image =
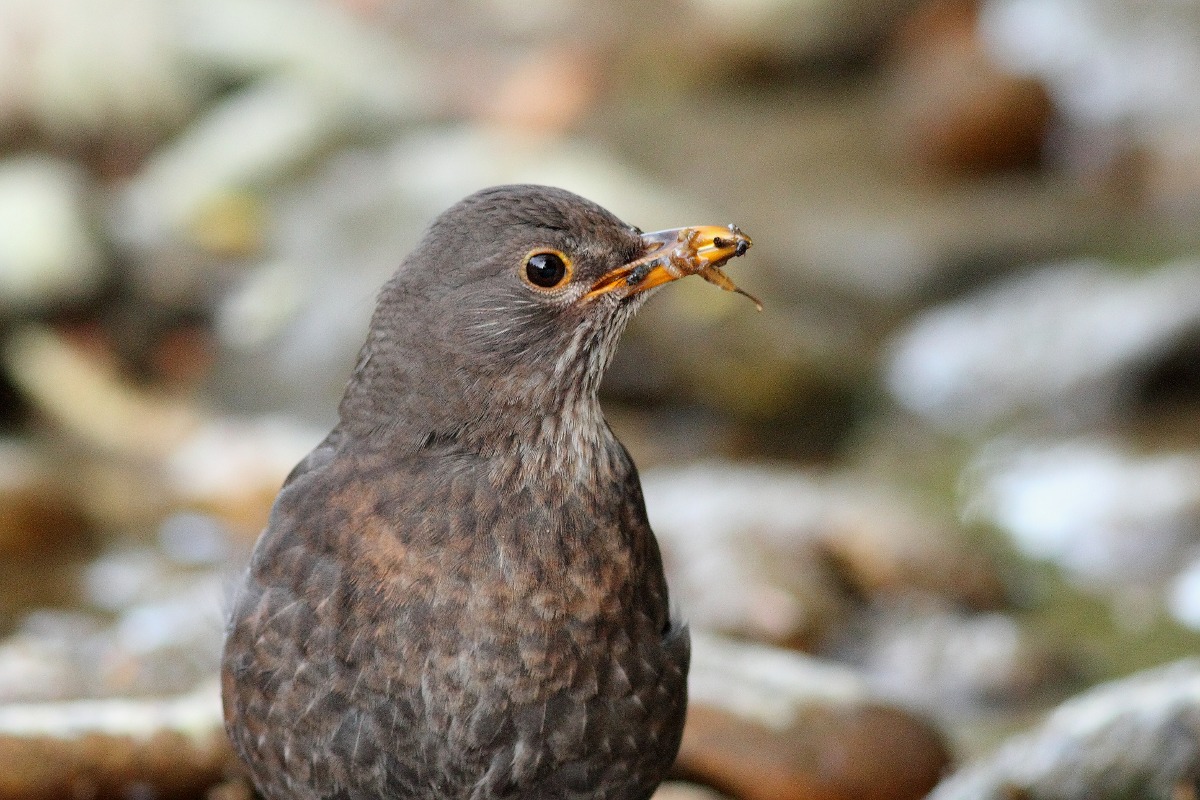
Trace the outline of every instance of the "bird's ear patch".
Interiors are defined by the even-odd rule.
[[[527,254],[522,262],[520,273],[523,280],[536,289],[543,291],[559,289],[568,284],[573,274],[573,264],[571,258],[559,250],[552,248],[538,248]]]

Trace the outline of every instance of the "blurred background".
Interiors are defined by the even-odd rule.
[[[1191,654],[1200,639],[1200,6],[1180,0],[472,0],[0,0],[0,773],[0,797],[242,796],[222,740],[214,684],[226,595],[289,468],[328,431],[380,286],[437,212],[479,187],[518,180],[559,185],[595,200],[642,229],[737,222],[756,243],[729,271],[765,308],[692,279],[660,293],[633,324],[604,386],[605,411],[640,465],[677,600],[697,631],[761,645],[848,674],[882,707],[901,709],[941,744],[931,775],[985,754],[1063,699],[1094,684]],[[733,776],[752,759],[728,756],[742,732],[689,731],[681,773],[737,797],[756,797]],[[896,735],[864,723],[864,740]],[[698,713],[696,727],[730,722]]]

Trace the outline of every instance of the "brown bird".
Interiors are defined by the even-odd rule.
[[[523,185],[492,188],[470,196],[440,215],[383,290],[333,432],[293,470],[281,490],[235,601],[223,658],[223,695],[226,726],[259,791],[268,798],[416,798],[641,800],[650,796],[677,754],[685,713],[689,642],[687,628],[672,619],[659,551],[648,522],[636,468],[599,411],[597,388],[624,326],[656,286],[693,272],[735,290],[718,267],[751,245],[736,227],[700,227],[644,234],[589,201],[559,189]]]

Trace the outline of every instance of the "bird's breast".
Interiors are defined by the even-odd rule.
[[[287,762],[289,753],[312,753],[327,743],[352,760],[363,754],[361,742],[390,743],[382,757],[388,774],[474,785],[481,780],[501,786],[542,781],[549,763],[602,763],[623,747],[631,758],[654,758],[660,770],[673,754],[681,719],[686,651],[669,647],[666,586],[632,471],[619,483],[594,483],[589,491],[553,490],[542,483],[494,484],[485,465],[441,459],[437,469],[371,455],[340,456],[292,483],[283,493],[259,546],[237,609],[226,656],[228,712],[233,720],[264,720],[286,732],[279,747],[257,744],[249,723],[236,722],[239,747],[262,764]],[[620,732],[637,714],[653,716],[638,739],[602,740],[604,731]]]

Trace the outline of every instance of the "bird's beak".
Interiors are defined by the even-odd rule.
[[[583,298],[588,299],[618,291],[622,297],[646,291],[688,275],[697,274],[724,289],[746,295],[761,309],[761,303],[738,288],[719,268],[731,259],[744,254],[752,244],[751,239],[734,225],[685,227],[648,233],[641,236],[644,247],[643,255],[601,276]]]

